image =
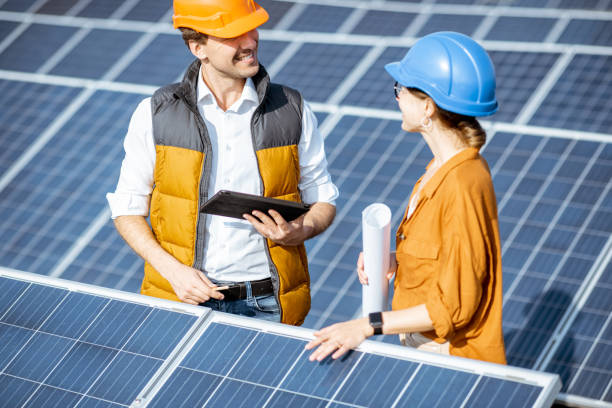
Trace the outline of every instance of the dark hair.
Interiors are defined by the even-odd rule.
[[[200,43],[205,44],[209,35],[201,33],[189,28],[183,27],[178,28],[182,32],[182,37],[188,48],[190,41],[195,41]]]
[[[466,143],[471,147],[479,149],[486,143],[486,133],[476,118],[472,116],[468,116],[452,112],[439,107],[435,102],[438,116],[445,127],[452,129],[457,129],[461,134]],[[415,96],[421,99],[430,98],[426,93],[416,88],[408,88],[409,91]]]

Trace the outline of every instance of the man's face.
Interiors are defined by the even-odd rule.
[[[206,44],[202,44],[202,50],[207,60],[206,68],[208,75],[218,75],[235,79],[245,79],[253,76],[258,72],[259,66],[257,58],[258,40],[259,38],[258,31],[254,29],[238,37],[228,39],[211,36],[209,36]]]

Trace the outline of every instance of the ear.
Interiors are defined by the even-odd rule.
[[[424,99],[425,104],[424,108],[424,112],[427,117],[432,117],[436,111],[436,107],[434,102],[433,101],[430,97],[428,97]]]
[[[197,58],[201,60],[202,60],[206,59],[206,55],[204,43],[203,45],[202,43],[192,40],[190,41],[189,42],[189,48],[192,54]]]

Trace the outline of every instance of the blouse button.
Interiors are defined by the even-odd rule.
[[[399,234],[398,238],[401,240],[404,240],[405,238],[404,234]]]

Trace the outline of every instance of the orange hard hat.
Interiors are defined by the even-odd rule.
[[[201,33],[223,38],[234,38],[252,30],[266,22],[269,17],[267,12],[260,6],[252,0],[174,0],[173,5],[174,10],[173,21],[174,28],[186,27]]]

